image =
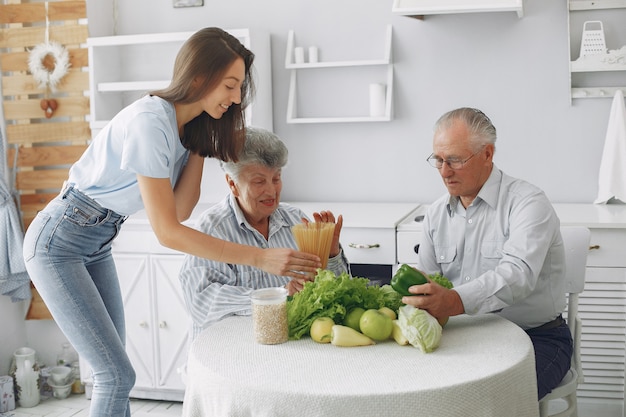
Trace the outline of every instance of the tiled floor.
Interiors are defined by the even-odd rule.
[[[52,417],[88,417],[90,401],[84,396],[76,394],[65,399],[59,400],[52,398],[44,399],[38,406],[30,408],[18,408],[6,413],[0,413],[0,417],[37,417],[41,416]],[[178,402],[144,400],[136,399],[131,399],[131,415],[134,417],[180,417],[182,413],[182,403]]]

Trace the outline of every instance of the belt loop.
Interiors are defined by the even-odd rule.
[[[61,193],[61,197],[64,198],[65,198],[72,187],[66,182],[68,181],[64,181],[62,186]]]

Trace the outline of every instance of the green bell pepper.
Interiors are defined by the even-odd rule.
[[[398,293],[403,296],[415,295],[408,291],[408,288],[414,285],[426,284],[428,281],[426,277],[419,271],[404,263],[395,273],[390,283],[391,287]]]

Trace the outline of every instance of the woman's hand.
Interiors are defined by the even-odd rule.
[[[333,235],[333,239],[331,245],[329,255],[330,258],[337,256],[340,252],[339,238],[343,223],[342,215],[339,214],[335,224],[335,216],[331,211],[322,211],[320,212],[312,213],[316,223],[317,222],[323,222],[334,223],[335,227]]]
[[[287,276],[294,278],[302,278],[304,274],[311,281],[314,277],[318,268],[321,268],[322,265],[318,256],[295,250],[286,248],[270,248],[261,250],[261,257],[255,265],[259,268],[274,275]]]
[[[295,293],[299,292],[303,289],[304,285],[307,281],[312,281],[312,278],[309,276],[303,276],[300,278],[294,278],[289,281],[286,285],[285,287],[288,291],[289,296],[293,296]]]

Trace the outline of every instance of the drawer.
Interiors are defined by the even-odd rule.
[[[395,229],[352,228],[343,228],[341,232],[340,242],[347,258],[350,263],[375,264],[387,264],[391,265],[396,263],[396,252]]]
[[[417,262],[418,255],[417,253],[423,233],[422,232],[408,231],[407,232],[399,231],[397,234],[397,257],[398,263],[405,263],[409,264]]]
[[[622,229],[593,229],[592,227],[590,244],[591,248],[588,255],[587,265],[594,267],[626,267],[626,230]]]
[[[180,254],[180,252],[162,246],[155,235],[151,230],[124,230],[123,228],[118,237],[113,241],[112,248],[113,252],[118,253],[139,253],[162,254]]]

